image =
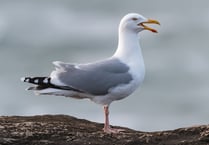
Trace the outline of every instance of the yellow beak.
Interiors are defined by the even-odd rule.
[[[148,21],[137,24],[140,25],[146,30],[153,31],[151,32],[158,33],[157,30],[156,30],[145,25],[143,24],[156,24],[160,25],[161,24],[157,21],[158,20],[148,19]]]

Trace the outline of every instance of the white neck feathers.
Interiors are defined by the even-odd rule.
[[[138,36],[136,32],[129,31],[125,29],[119,29],[119,34],[118,47],[114,55],[114,57],[116,57],[123,61],[130,62],[135,60],[136,62],[137,60],[142,62],[143,60],[141,49],[139,43]]]

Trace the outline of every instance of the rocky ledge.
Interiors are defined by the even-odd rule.
[[[28,144],[31,145],[94,145],[209,145],[209,125],[196,126],[167,131],[153,132],[145,132],[137,131],[126,128],[121,127],[117,127],[125,130],[123,132],[116,134],[107,134],[102,131],[103,124],[96,123],[81,119],[78,119],[70,116],[62,115],[44,115],[42,116],[9,116],[11,117],[4,116],[0,117],[0,144],[3,145],[24,145]]]

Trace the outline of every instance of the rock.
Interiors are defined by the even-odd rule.
[[[0,145],[21,145],[25,144],[36,145],[96,145],[209,145],[209,125],[196,126],[194,127],[176,129],[176,130],[156,132],[142,132],[133,130],[126,128],[121,127],[117,127],[125,130],[123,132],[116,134],[107,134],[102,131],[103,124],[96,123],[81,119],[78,119],[70,116],[62,115],[44,115],[42,116],[30,116],[32,117],[14,116],[8,117],[4,116],[0,117]]]

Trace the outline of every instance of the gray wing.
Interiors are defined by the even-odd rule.
[[[95,63],[88,64],[82,65],[78,65],[78,66],[70,64],[64,63],[58,63],[59,65],[56,64],[58,73],[56,74],[59,81],[69,86],[74,88],[85,92],[89,94],[96,95],[103,95],[107,94],[109,89],[121,84],[125,84],[129,83],[132,79],[132,76],[128,73],[129,67],[117,59],[109,59],[107,60]]]

